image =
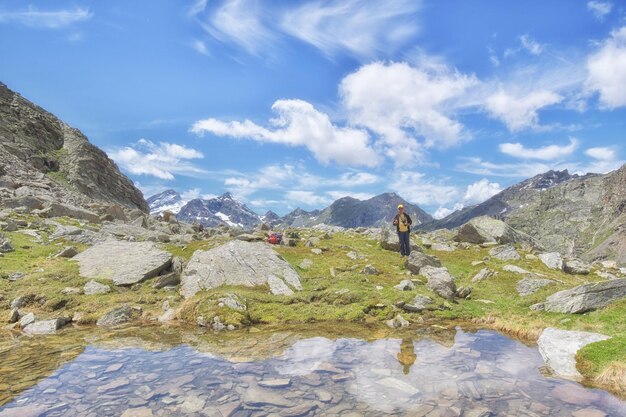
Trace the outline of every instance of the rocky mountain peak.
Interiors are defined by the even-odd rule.
[[[158,194],[152,196],[147,199],[151,214],[158,214],[168,210],[176,215],[186,203],[178,192],[172,189],[168,189]]]

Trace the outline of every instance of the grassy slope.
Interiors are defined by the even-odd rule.
[[[416,290],[403,292],[392,288],[404,278],[425,279],[408,275],[398,254],[381,249],[376,242],[353,233],[335,234],[332,239],[322,240],[319,246],[326,250],[318,256],[300,243],[296,248],[276,247],[277,251],[299,272],[304,290],[291,297],[272,296],[266,288],[221,288],[201,292],[191,299],[183,301],[177,293],[152,289],[149,281],[129,289],[112,287],[112,293],[95,296],[60,294],[65,287],[81,287],[89,280],[79,277],[77,264],[69,260],[49,258],[64,246],[63,242],[38,244],[30,237],[18,232],[7,233],[17,250],[0,258],[0,275],[6,276],[15,271],[26,272],[27,276],[15,282],[0,279],[0,293],[5,297],[0,306],[8,313],[10,300],[19,295],[31,294],[45,297],[43,304],[35,303],[24,309],[42,318],[83,313],[82,323],[91,323],[113,306],[127,303],[141,306],[147,318],[161,315],[161,304],[167,298],[174,307],[180,306],[179,318],[192,322],[201,314],[208,322],[217,314],[224,323],[237,325],[350,321],[355,322],[379,322],[393,317],[399,312],[393,305],[399,301],[409,302],[417,293],[431,296],[442,309],[423,314],[426,320],[471,320],[533,340],[546,327],[599,332],[612,336],[611,340],[590,345],[579,353],[580,370],[590,378],[604,376],[626,363],[626,299],[599,311],[580,315],[572,315],[529,311],[528,307],[556,291],[599,279],[596,275],[574,276],[547,269],[538,259],[523,259],[514,263],[530,271],[541,273],[560,282],[526,297],[518,296],[514,286],[521,276],[501,270],[506,262],[488,260],[485,265],[471,266],[472,261],[480,260],[487,256],[488,249],[476,247],[452,252],[426,252],[437,256],[457,279],[457,286],[473,286],[472,299],[450,304],[433,294],[423,285],[418,285]],[[246,299],[249,310],[240,312],[218,307],[217,299],[233,292]],[[194,242],[183,248],[172,245],[163,245],[171,253],[188,259],[195,250],[210,248],[222,242]],[[475,284],[470,279],[484,266],[500,272],[497,276]],[[374,276],[360,273],[366,264],[373,264],[382,274]],[[419,319],[419,314],[402,312],[403,316],[413,323]],[[305,259],[313,260],[313,266],[305,270],[298,266]],[[347,255],[351,250],[363,255],[364,259],[352,260]],[[335,268],[335,277],[331,277],[330,268]],[[304,232],[303,238],[316,234]],[[488,304],[478,300],[488,300],[494,302]]]

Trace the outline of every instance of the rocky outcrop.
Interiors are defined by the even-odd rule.
[[[588,344],[609,339],[609,337],[601,334],[585,332],[563,330],[552,328],[545,328],[537,341],[538,345],[539,351],[545,362],[557,376],[574,379],[579,379],[582,377],[576,368],[576,354],[580,349]]]
[[[517,231],[502,221],[486,216],[482,216],[473,219],[459,228],[452,239],[457,242],[464,242],[476,244],[490,243],[507,244],[517,243],[522,244],[527,244],[533,247],[541,246],[531,237],[524,233]]]
[[[573,258],[565,259],[562,267],[563,271],[569,274],[586,275],[590,274],[590,265],[586,263],[579,259]]]
[[[87,278],[97,278],[110,280],[117,285],[131,285],[156,276],[171,266],[172,254],[159,249],[151,242],[132,242],[109,240],[95,245],[71,259],[79,263],[80,275]]]
[[[570,289],[558,292],[548,297],[545,302],[533,305],[530,309],[562,313],[582,313],[599,309],[616,300],[626,297],[626,279],[617,279],[596,283],[592,283],[583,285]]]
[[[30,102],[0,83],[0,118],[3,122],[0,126],[0,173],[0,195],[7,199],[12,199],[37,198],[41,201],[58,201],[84,207],[94,202],[117,203],[128,208],[138,208],[146,212],[149,208],[141,193],[126,176],[121,173],[113,161],[101,150],[89,142],[87,138],[78,130],[70,127],[50,113]]]
[[[245,242],[236,240],[206,251],[196,251],[183,271],[181,293],[186,299],[202,289],[210,289],[225,285],[257,286],[262,285],[269,285],[271,292],[275,294],[286,295],[293,294],[293,290],[302,290],[298,273],[267,244],[259,242]]]

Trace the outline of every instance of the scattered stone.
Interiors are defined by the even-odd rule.
[[[226,307],[234,310],[242,312],[248,310],[244,300],[242,301],[238,295],[230,293],[225,297],[218,299],[218,306],[222,307]]]
[[[19,320],[20,316],[20,313],[18,309],[16,308],[12,308],[9,315],[9,323],[15,323]]]
[[[274,379],[262,380],[258,382],[258,385],[263,387],[270,388],[281,388],[288,387],[291,383],[291,379],[287,378],[283,378],[285,379]]]
[[[109,327],[128,322],[132,319],[133,315],[133,309],[127,305],[123,305],[125,306],[115,308],[109,311],[104,315],[97,320],[97,326],[104,327]]]
[[[394,319],[388,320],[386,323],[387,326],[391,328],[402,328],[406,327],[410,325],[410,323],[399,314],[397,315],[396,315]]]
[[[111,291],[111,288],[107,285],[102,284],[97,282],[93,280],[91,280],[84,285],[83,290],[84,294],[87,295],[94,295],[103,294],[107,293]]]
[[[304,270],[308,270],[309,268],[313,266],[313,261],[309,259],[304,259],[299,265],[300,268]]]
[[[489,251],[489,255],[493,257],[504,261],[519,260],[522,258],[515,248],[511,245],[505,245],[501,246],[495,247]]]
[[[180,284],[181,282],[180,272],[176,271],[172,271],[174,272],[167,273],[163,275],[158,276],[153,280],[152,287],[156,289],[161,289],[167,287],[174,287]],[[173,268],[174,270],[174,265]]]
[[[100,217],[95,213],[76,206],[54,202],[46,203],[47,207],[40,211],[39,215],[43,217],[70,217],[75,219],[84,220],[96,224],[100,223]]]
[[[472,278],[472,282],[475,283],[495,276],[499,273],[488,268],[483,268]]]
[[[514,265],[505,265],[503,268],[504,271],[510,272],[518,274],[530,274],[530,272],[524,269]]]
[[[482,260],[478,260],[476,261],[472,261],[471,265],[474,266],[483,265],[486,263]]]
[[[151,409],[146,407],[140,407],[138,408],[131,408],[124,411],[125,412],[121,414],[121,417],[154,417],[154,415]]]
[[[12,252],[15,250],[14,249],[9,238],[8,238],[2,234],[0,234],[0,253],[7,253]]]
[[[548,297],[545,302],[533,305],[530,309],[537,310],[543,310],[551,312],[568,313],[582,313],[595,310],[604,307],[610,303],[619,299],[626,297],[626,279],[617,279],[603,282],[586,284],[570,289],[558,292]]]
[[[319,245],[321,241],[320,238],[316,237],[311,237],[305,242],[304,246],[307,247],[314,247]]]
[[[600,334],[594,333],[562,330],[553,328],[545,328],[538,340],[538,348],[545,362],[559,377],[578,379],[582,377],[576,368],[576,354],[578,350],[590,343],[596,342],[609,339],[610,337]]]
[[[557,252],[551,252],[549,253],[542,253],[538,255],[539,258],[548,268],[552,269],[561,270],[563,267],[563,260],[561,254]]]
[[[418,251],[412,251],[406,260],[404,265],[406,269],[414,273],[418,274],[421,268],[425,266],[441,267],[442,266],[440,261],[437,257],[428,255]]]
[[[109,240],[95,245],[74,257],[72,260],[79,262],[81,276],[89,278],[111,279],[115,285],[131,285],[156,276],[171,265],[172,255],[159,249],[151,242],[130,242]]]
[[[420,269],[420,274],[426,277],[428,281],[427,284],[427,288],[434,292],[443,298],[452,301],[456,293],[456,285],[454,279],[445,267],[438,267],[426,266]]]
[[[406,279],[407,280],[402,280],[399,284],[394,286],[394,288],[399,290],[402,291],[407,291],[414,290],[416,287],[414,283],[410,280]]]
[[[586,275],[590,273],[590,266],[586,263],[579,259],[574,258],[570,258],[563,261],[563,271],[569,274]]]
[[[472,288],[470,287],[459,287],[456,292],[456,297],[463,299],[466,299],[470,296],[472,292]]]
[[[27,326],[35,322],[36,319],[34,313],[31,312],[21,317],[20,322],[20,327],[23,329]]]
[[[442,251],[449,252],[454,251],[457,249],[452,246],[446,244],[440,243],[434,243],[431,245],[431,249],[437,251]]]
[[[60,292],[64,295],[70,295],[81,294],[82,292],[83,291],[79,288],[73,287],[66,287]]]
[[[454,241],[478,244],[493,243],[503,244],[518,243],[527,243],[537,247],[540,245],[532,238],[526,234],[515,230],[504,222],[487,216],[481,216],[472,219],[458,229],[456,234],[453,238]]]
[[[354,251],[351,251],[346,254],[350,259],[357,260],[366,258],[363,255],[359,254],[358,253]]]
[[[298,274],[287,262],[265,243],[254,242],[231,241],[223,245],[207,251],[196,251],[183,271],[181,294],[186,298],[190,297],[200,290],[214,288],[224,285],[235,285],[252,286],[269,284],[272,293],[279,295],[289,295],[294,293],[291,287],[297,290],[302,290]]]
[[[315,254],[316,255],[320,255],[324,252],[321,249],[317,248],[313,248],[312,250],[311,248],[311,253]]]
[[[537,279],[527,277],[517,282],[516,287],[517,292],[521,296],[527,296],[534,293],[540,289],[546,286],[555,284],[555,282],[551,280],[547,279]]]
[[[61,251],[54,256],[56,258],[60,257],[67,258],[71,258],[77,255],[78,253],[77,249],[74,247],[69,246],[71,247],[66,247]]]
[[[432,308],[433,301],[430,297],[422,295],[416,295],[413,300],[409,303],[402,304],[401,308],[409,312],[415,312],[419,313],[425,310]]]
[[[293,407],[294,403],[280,395],[268,390],[260,388],[255,384],[251,384],[244,392],[241,397],[242,401],[249,406],[266,406],[268,405],[280,407]]]
[[[9,275],[7,279],[12,282],[14,282],[26,276],[26,274],[22,272],[14,272]]]
[[[54,319],[41,321],[36,321],[27,325],[21,328],[27,333],[33,335],[39,335],[52,334],[62,327],[71,322],[71,320],[67,318],[58,318]]]
[[[396,231],[386,228],[382,228],[379,243],[383,249],[393,251],[399,252],[400,248],[399,239]],[[414,241],[410,240],[410,247],[411,251],[421,251],[421,249]]]
[[[260,235],[250,234],[244,233],[239,235],[235,237],[235,239],[247,242],[260,242],[265,240],[265,237]]]
[[[609,280],[619,279],[617,276],[611,273],[604,271],[596,271],[596,275],[597,275],[604,279]]]
[[[11,309],[18,308],[18,309],[23,307],[35,301],[35,296],[31,294],[23,296],[19,296],[12,300],[13,301],[9,304]]]
[[[371,264],[367,264],[363,269],[361,272],[362,273],[366,275],[379,275],[380,273],[380,271],[372,265]]]

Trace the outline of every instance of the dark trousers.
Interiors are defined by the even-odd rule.
[[[398,232],[398,234],[400,245],[400,251],[401,255],[408,256],[410,253],[410,248],[409,231],[405,231],[407,232]]]

